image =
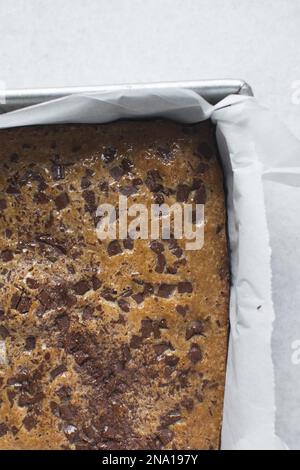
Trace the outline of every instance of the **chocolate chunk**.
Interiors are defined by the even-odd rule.
[[[65,170],[64,165],[61,164],[56,162],[53,162],[52,168],[51,168],[53,180],[63,180],[65,177]]]
[[[90,286],[88,281],[84,280],[80,280],[82,281],[77,282],[73,287],[74,290],[77,295],[83,295],[90,290]]]
[[[25,314],[29,312],[32,303],[32,299],[29,297],[24,295],[23,297],[22,295],[16,309],[17,310],[22,314]]]
[[[209,160],[213,157],[214,153],[212,148],[207,142],[203,141],[198,146],[194,154],[199,157],[203,157],[208,160]]]
[[[84,190],[82,194],[83,198],[85,201],[85,211],[91,214],[96,212],[97,207],[96,204],[96,200],[95,193],[91,190]]]
[[[62,386],[56,391],[56,395],[62,400],[65,400],[70,399],[70,398],[72,394],[72,390],[70,386],[64,386],[66,385]]]
[[[164,360],[165,364],[171,367],[175,367],[178,363],[179,362],[179,358],[177,356],[173,355],[167,355]]]
[[[143,338],[147,338],[150,337],[151,333],[153,333],[153,323],[152,319],[146,318],[141,321],[141,334]]]
[[[115,166],[111,168],[110,167],[109,173],[112,178],[117,181],[119,181],[125,173],[123,168],[120,166]]]
[[[1,437],[8,433],[9,429],[6,423],[2,422],[0,424],[0,437]]]
[[[126,173],[130,172],[133,167],[133,162],[129,159],[125,157],[125,158],[122,159],[121,164],[122,167]]]
[[[50,294],[46,289],[42,289],[39,294],[37,298],[41,303],[47,310],[54,307],[55,306],[55,302],[50,295]]]
[[[177,202],[183,203],[188,201],[188,199],[190,192],[190,188],[188,185],[184,184],[179,184],[177,187],[176,198]]]
[[[191,362],[195,364],[200,361],[202,360],[202,352],[199,345],[195,343],[192,343],[192,344],[189,351],[188,356]]]
[[[49,202],[49,198],[45,193],[41,192],[36,192],[33,197],[33,201],[38,204],[47,204]]]
[[[130,196],[137,193],[138,189],[136,186],[132,185],[127,185],[123,187],[120,187],[120,191],[122,195],[126,196]]]
[[[169,298],[174,291],[176,287],[174,284],[169,284],[163,283],[159,286],[157,295],[160,297],[165,298]]]
[[[66,365],[62,364],[58,366],[57,367],[50,371],[50,376],[52,381],[53,380],[58,376],[62,374],[67,371]]]
[[[180,412],[179,408],[176,408],[170,411],[166,414],[160,417],[161,426],[166,427],[175,423],[181,420],[182,417]]]
[[[138,349],[141,346],[142,342],[142,337],[135,335],[133,335],[130,342],[130,347],[134,349]]]
[[[118,302],[117,302],[122,311],[126,312],[126,313],[130,311],[130,307],[129,303],[125,300],[123,299],[119,299]]]
[[[159,192],[163,187],[161,183],[160,182],[162,179],[160,175],[159,171],[154,169],[155,170],[150,170],[147,172],[147,176],[145,180],[145,184],[149,190],[149,191],[154,192]]]
[[[95,276],[93,276],[91,280],[92,282],[92,284],[93,290],[97,291],[95,290],[97,290],[102,286],[102,282]]]
[[[107,194],[108,194],[109,188],[109,186],[107,182],[105,181],[101,183],[100,183],[99,187],[101,191]]]
[[[196,190],[193,201],[196,204],[205,204],[207,199],[206,190],[204,185],[203,185],[198,189]]]
[[[178,282],[178,293],[192,293],[193,291],[193,286],[191,282],[189,281]]]
[[[164,245],[160,242],[156,240],[152,240],[154,241],[151,241],[150,246],[151,250],[158,254],[162,253],[164,250]]]
[[[7,207],[7,203],[5,199],[0,199],[0,211],[2,211],[6,209]]]
[[[193,191],[200,188],[204,185],[203,180],[199,178],[194,178],[192,184],[191,188]]]
[[[117,291],[111,288],[107,287],[105,288],[104,288],[100,295],[106,300],[109,301],[114,302],[116,299]]]
[[[17,307],[19,303],[21,298],[21,294],[17,293],[14,293],[11,299],[11,308],[13,309],[17,309]]]
[[[5,326],[1,325],[0,328],[0,337],[3,341],[4,340],[9,336],[9,332],[7,328]]]
[[[197,167],[196,169],[196,173],[203,174],[209,169],[209,165],[203,162],[200,162]]]
[[[197,321],[193,321],[190,325],[189,324],[186,330],[186,339],[188,340],[194,336],[197,335],[202,335],[204,331],[204,323],[200,320],[195,320]]]
[[[141,293],[137,293],[133,295],[132,296],[133,300],[138,304],[142,303],[144,300],[144,294],[140,292]]]
[[[83,178],[82,176],[81,183],[81,187],[82,189],[86,189],[90,187],[91,183],[90,179],[86,176],[84,176]]]
[[[134,240],[132,238],[128,237],[128,238],[123,240],[123,244],[124,248],[128,250],[132,250],[134,247]]]
[[[109,163],[113,161],[117,153],[117,151],[116,149],[111,147],[108,147],[103,150],[103,152],[101,158],[104,162],[105,163]]]
[[[176,305],[176,312],[183,316],[185,316],[188,310],[188,306],[186,304],[185,306],[181,305],[177,304],[179,305]]]
[[[140,178],[134,178],[132,181],[132,183],[136,186],[141,186],[143,184],[143,180]]]
[[[49,406],[51,411],[54,416],[59,417],[60,415],[59,407],[58,403],[54,402],[55,401],[50,401]]]
[[[54,201],[56,208],[58,211],[62,210],[67,207],[70,202],[68,194],[65,192],[63,192],[55,198]]]
[[[158,438],[163,446],[164,446],[171,442],[174,436],[174,435],[173,431],[167,428],[159,430],[158,434]]]
[[[181,404],[186,410],[191,412],[193,410],[194,406],[194,402],[192,398],[186,397],[181,400]]]
[[[11,261],[14,257],[13,252],[11,250],[7,249],[2,251],[0,257],[3,262],[7,262]]]
[[[117,255],[121,253],[122,253],[122,249],[120,245],[118,240],[114,240],[109,243],[107,248],[107,252],[110,257],[113,256]]]
[[[157,263],[155,269],[156,272],[159,273],[163,273],[166,265],[166,260],[164,255],[162,254],[158,254],[157,257]]]
[[[22,422],[27,431],[29,431],[29,432],[36,426],[37,422],[36,418],[35,417],[31,415],[26,415]]]
[[[37,289],[39,287],[39,283],[34,279],[29,277],[27,279],[26,277],[26,282],[27,286],[31,289]]]
[[[155,204],[162,205],[164,203],[165,199],[164,194],[162,193],[158,193],[154,195],[154,200]]]
[[[172,156],[172,154],[171,150],[169,146],[159,146],[157,149],[156,153],[159,159],[164,160],[162,161],[167,161],[171,160]]]
[[[165,351],[170,350],[174,350],[174,349],[171,343],[167,341],[165,341],[154,345],[153,347],[155,352],[157,356],[161,356]]]
[[[59,409],[60,415],[61,418],[66,421],[70,422],[75,419],[76,413],[76,408],[71,404],[62,404]]]
[[[36,338],[33,336],[28,336],[25,341],[25,349],[29,351],[30,350],[31,350],[35,349],[36,345]]]
[[[70,325],[70,320],[68,315],[66,314],[62,314],[57,316],[55,321],[57,325],[59,330],[62,331],[67,331]]]

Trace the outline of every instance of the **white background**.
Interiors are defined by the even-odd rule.
[[[291,130],[300,137],[300,105],[292,103],[293,83],[300,79],[300,0],[0,0],[0,78],[7,88],[102,84],[209,78],[243,78],[248,81],[260,101],[273,109],[287,123]]]

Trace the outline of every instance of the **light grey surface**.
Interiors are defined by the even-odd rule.
[[[253,86],[256,96],[282,116],[292,130],[300,137],[300,105],[292,104],[293,84],[300,79],[300,56],[298,44],[300,25],[300,0],[63,0],[0,0],[1,37],[0,46],[0,78],[8,88],[66,86],[208,78],[244,78]]]

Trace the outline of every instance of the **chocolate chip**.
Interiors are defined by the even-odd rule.
[[[173,355],[166,355],[164,361],[167,366],[174,367],[178,364],[179,360],[179,358],[177,356]]]
[[[5,326],[1,325],[0,328],[0,337],[3,341],[4,340],[9,336],[9,332],[7,328]]]
[[[194,336],[197,335],[202,335],[204,331],[204,323],[200,320],[195,320],[197,321],[193,321],[190,325],[189,324],[186,330],[186,339],[188,340]]]
[[[150,246],[151,250],[158,254],[162,253],[164,250],[164,245],[160,242],[156,240],[152,240],[154,241],[151,241]]]
[[[91,190],[84,190],[82,194],[83,198],[85,201],[85,210],[91,214],[95,212],[96,212],[96,200],[95,193]]]
[[[0,211],[2,211],[6,209],[7,207],[7,203],[5,199],[0,199]]]
[[[49,202],[49,198],[45,193],[41,192],[36,192],[33,197],[33,201],[38,204],[47,204]]]
[[[205,204],[207,199],[206,190],[204,185],[203,185],[198,189],[196,190],[193,201],[196,204]]]
[[[80,280],[82,281],[77,282],[73,287],[74,290],[77,295],[83,295],[90,290],[90,286],[88,281],[84,280]]]
[[[105,163],[109,163],[113,161],[117,153],[117,151],[116,149],[111,147],[108,147],[104,149],[102,154],[101,157],[101,158],[104,162]]]
[[[23,420],[22,422],[27,431],[29,431],[29,432],[35,427],[37,423],[36,418],[31,415],[27,415]]]
[[[67,371],[66,365],[62,364],[58,366],[51,371],[50,370],[50,374],[51,380],[54,380],[57,376],[61,375],[65,372]]]
[[[0,425],[0,437],[1,437],[8,433],[9,429],[7,425],[5,424],[7,423],[1,422]]]
[[[190,188],[188,185],[184,184],[179,184],[177,187],[176,198],[177,202],[178,202],[182,203],[187,202],[190,192]]]
[[[107,252],[110,257],[113,256],[117,255],[121,253],[122,253],[122,249],[120,245],[118,240],[114,240],[109,243],[107,248]]]
[[[179,305],[176,305],[176,312],[183,316],[185,316],[188,310],[188,306],[186,304],[185,306],[181,305],[177,304]]]
[[[133,300],[138,304],[142,303],[144,300],[144,294],[142,293],[137,293],[133,295],[132,296]]]
[[[67,207],[70,202],[68,194],[65,192],[63,192],[55,198],[54,201],[56,208],[58,211],[62,210]]]
[[[119,299],[118,302],[117,302],[122,311],[123,311],[127,313],[130,311],[130,307],[129,303],[125,300],[123,299]]]
[[[123,187],[120,187],[120,191],[122,195],[126,196],[130,196],[137,193],[138,189],[136,186],[132,185],[127,185]]]
[[[132,250],[134,247],[134,240],[132,238],[128,237],[128,238],[123,240],[123,244],[124,248],[128,250]]]
[[[203,157],[208,160],[212,158],[214,154],[212,147],[207,143],[208,142],[202,141],[198,146],[195,152],[195,155],[199,157]]]
[[[193,286],[191,282],[188,281],[178,282],[178,293],[192,293],[193,291]]]
[[[166,260],[164,255],[162,254],[158,254],[157,257],[157,263],[155,269],[156,272],[159,273],[163,273],[166,265]]]
[[[1,253],[0,257],[3,262],[7,262],[11,261],[14,257],[13,252],[11,250],[7,249],[8,250],[3,250]]]
[[[120,166],[115,166],[111,168],[110,167],[109,173],[112,178],[117,181],[119,181],[125,173],[123,168]]]
[[[133,335],[130,342],[130,347],[134,349],[138,349],[141,346],[142,342],[142,337],[135,335]]]
[[[136,186],[141,186],[143,184],[143,180],[140,178],[134,178],[132,181],[132,183]]]
[[[196,364],[198,362],[202,360],[202,352],[199,345],[195,343],[192,343],[192,344],[189,351],[188,356],[192,363]]]
[[[31,350],[35,349],[36,343],[36,338],[33,336],[28,336],[25,341],[25,349],[29,351],[30,350]]]
[[[165,446],[166,445],[171,442],[174,436],[174,435],[173,431],[167,428],[159,430],[158,435],[158,439],[160,440],[161,444]]]

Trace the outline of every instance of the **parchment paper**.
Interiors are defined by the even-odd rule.
[[[231,329],[226,380],[222,442],[222,449],[300,449],[300,364],[300,353],[297,356],[297,342],[300,351],[300,264],[299,236],[300,222],[300,144],[267,110],[260,106],[253,97],[230,96],[214,107],[190,90],[155,90],[127,90],[122,93],[108,93],[72,96],[6,114],[0,116],[0,128],[39,124],[64,123],[101,123],[123,118],[163,117],[190,123],[210,118],[217,124],[217,136],[228,189],[228,215],[232,277],[230,308]]]

